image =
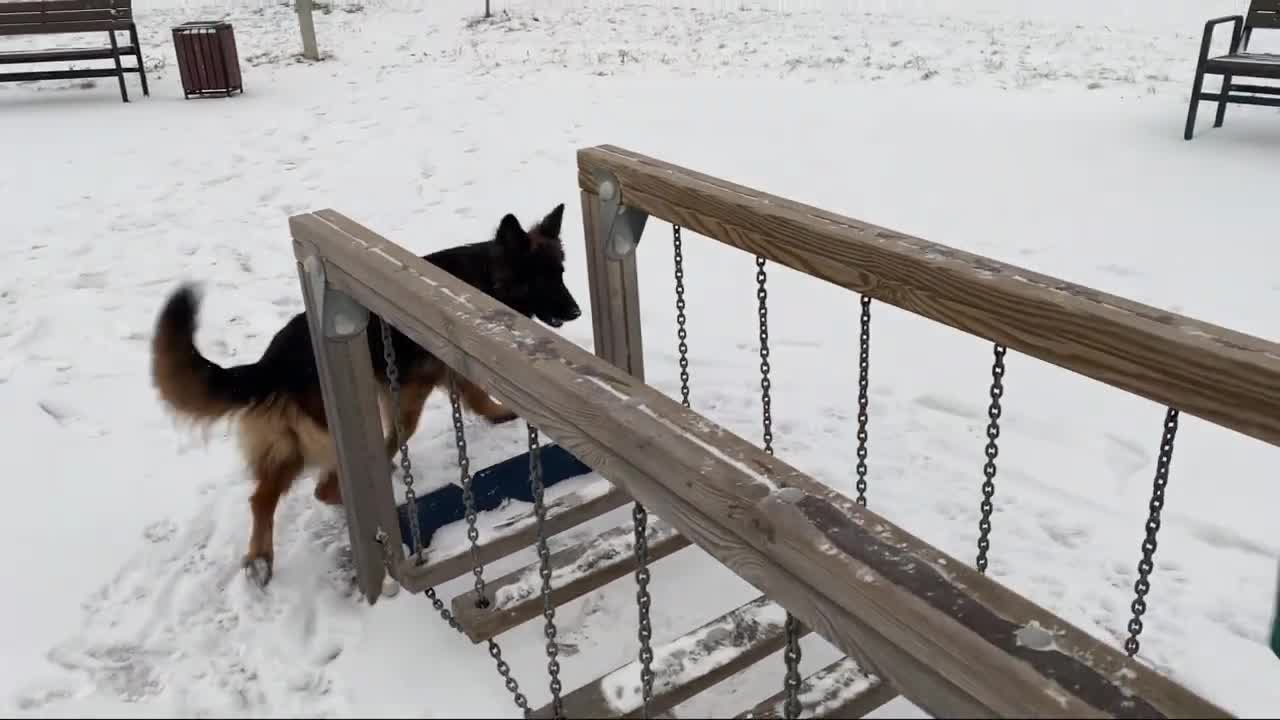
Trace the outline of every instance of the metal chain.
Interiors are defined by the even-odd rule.
[[[467,534],[471,544],[471,553],[477,598],[476,606],[480,608],[488,607],[489,603],[485,593],[485,587],[482,575],[483,565],[480,560],[477,541],[479,533],[476,527],[476,514],[471,475],[469,471],[469,459],[462,421],[461,408],[455,374],[449,371],[449,390],[458,456],[468,530]],[[509,666],[502,657],[500,647],[491,637],[488,641],[488,652],[495,661],[499,674],[503,677],[505,686],[512,695],[515,703],[523,712],[525,717],[530,717],[531,713],[526,698],[520,691],[517,682],[511,675]]]
[[[651,666],[654,656],[651,646],[652,630],[650,619],[651,598],[648,589],[650,574],[647,564],[648,560],[647,533],[647,513],[642,504],[637,501],[633,506],[634,548],[637,564],[635,575],[638,588],[637,592],[639,657],[641,663],[642,717],[647,720],[649,716],[648,706],[651,700],[655,676]]]
[[[549,550],[545,532],[546,510],[544,499],[544,485],[540,455],[538,431],[531,423],[528,427],[528,442],[530,457],[530,480],[536,516],[537,552],[540,562],[539,572],[542,582],[543,613],[545,620],[546,652],[549,659],[548,668],[554,715],[555,718],[563,718],[563,708],[561,696],[562,685],[559,677],[560,666],[557,659],[558,647],[556,642],[557,630],[554,622],[555,608],[551,599],[551,579],[552,575]]]
[[[1139,577],[1134,586],[1136,595],[1131,607],[1133,614],[1128,626],[1130,635],[1125,644],[1125,650],[1131,658],[1139,651],[1138,636],[1144,627],[1141,618],[1147,608],[1145,598],[1150,589],[1149,576],[1154,569],[1153,558],[1157,548],[1156,538],[1160,527],[1160,514],[1164,503],[1175,438],[1178,427],[1179,411],[1171,406],[1167,410],[1158,459],[1145,536],[1142,546],[1142,558],[1138,564]]]
[[[988,412],[990,421],[987,427],[988,442],[985,448],[987,460],[983,468],[985,479],[982,486],[981,518],[979,524],[980,533],[977,545],[979,550],[976,563],[978,571],[984,574],[988,566],[987,553],[990,546],[989,537],[991,529],[992,501],[995,491],[994,480],[997,471],[995,461],[998,454],[999,420],[1002,411],[1000,402],[1003,395],[1002,379],[1005,373],[1004,358],[1007,349],[997,342],[994,346],[994,361],[992,371],[993,380],[990,391],[991,401]]]
[[[674,261],[674,269],[677,318],[677,329],[681,386],[682,403],[685,407],[689,407],[689,392],[688,354],[684,290],[684,278],[681,227],[674,224],[673,229]]]
[[[414,487],[414,481],[405,434],[401,420],[401,411],[399,375],[390,327],[384,318],[379,316],[386,372],[393,406],[392,410],[394,433],[399,445],[400,462],[405,490],[406,509],[409,519],[411,537],[410,542],[414,559],[421,563],[422,546]]]
[[[759,324],[761,385],[762,395],[762,414],[764,451],[773,455],[772,442],[771,390],[768,339],[768,313],[765,263],[766,259],[762,256],[756,256],[758,290],[757,291]]]
[[[868,406],[870,335],[870,315],[871,297],[864,294],[861,298],[861,321],[859,359],[859,378],[857,447],[856,484],[857,493],[856,502],[862,506],[866,507],[867,474]]]
[[[396,437],[400,442],[401,467],[403,471],[412,547],[415,558],[420,560],[422,551],[411,465],[400,417],[400,389],[398,369],[388,323],[380,317],[381,331],[387,375],[393,402],[393,414]],[[465,438],[462,431],[460,407],[452,374],[450,374],[450,395],[453,406],[455,434],[461,468],[469,527],[469,536],[472,540],[472,555],[479,596],[483,601],[482,567],[479,562],[476,544],[474,499],[471,493],[471,482]],[[519,691],[518,684],[510,673],[510,666],[501,658],[501,649],[493,639],[488,639],[489,653],[495,659],[498,671],[524,717],[529,718],[532,712],[524,695]],[[434,588],[427,588],[424,593],[445,622],[458,633],[465,633],[464,628],[436,595]],[[386,543],[389,536],[380,528],[375,539],[383,546],[386,565],[392,563],[392,550]]]
[[[469,469],[469,456],[463,426],[462,415],[455,375],[449,371],[449,393],[452,409],[452,414],[460,471],[461,484],[463,491],[467,528],[467,536],[470,542],[470,551],[475,579],[474,586],[477,597],[477,608],[487,608],[489,603],[485,593],[485,584],[482,576],[483,566],[479,558],[478,539],[479,533],[476,527],[476,515],[471,473]]]
[[[758,289],[757,289],[759,324],[761,385],[762,395],[762,414],[764,449],[770,455],[774,454],[772,445],[771,384],[769,377],[770,372],[768,338],[767,275],[765,269],[766,259],[762,256],[756,256]],[[786,643],[784,652],[785,672],[784,684],[785,694],[784,715],[787,720],[795,720],[800,713],[799,690],[801,682],[799,671],[801,656],[799,644],[799,622],[787,611],[784,628]]]

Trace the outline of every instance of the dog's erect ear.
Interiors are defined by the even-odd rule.
[[[538,227],[538,233],[543,236],[549,238],[558,238],[560,234],[564,209],[565,205],[561,203],[554,208],[550,213],[539,222]]]
[[[502,218],[495,237],[498,244],[504,252],[515,254],[524,254],[529,250],[530,241],[515,215],[508,213]]]

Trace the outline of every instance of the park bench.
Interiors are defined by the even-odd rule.
[[[0,50],[0,65],[59,63],[68,63],[85,60],[113,60],[113,67],[67,67],[49,70],[31,70],[0,73],[0,81],[14,82],[85,78],[118,77],[123,102],[129,102],[124,73],[138,73],[144,95],[149,94],[137,31],[132,12],[132,0],[27,0],[15,2],[0,0],[0,36],[75,34],[107,32],[110,45],[93,47],[67,47],[19,50]],[[130,37],[127,45],[119,44],[116,32],[127,31]],[[133,67],[125,66],[121,60],[130,55],[137,61]]]
[[[1254,29],[1280,29],[1280,0],[1251,0],[1247,14],[1220,17],[1209,20],[1205,25],[1195,74],[1184,136],[1186,140],[1192,139],[1199,102],[1215,100],[1218,104],[1214,127],[1223,125],[1227,103],[1280,107],[1280,86],[1235,83],[1237,77],[1280,80],[1280,54],[1248,52],[1249,45]],[[1229,51],[1224,55],[1209,57],[1209,50],[1215,28],[1230,21],[1233,25]],[[1205,75],[1219,75],[1223,76],[1221,92],[1216,93],[1201,92]]]

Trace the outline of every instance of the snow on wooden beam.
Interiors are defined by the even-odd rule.
[[[607,144],[578,151],[579,187],[595,198],[603,175],[611,174],[620,186],[622,204],[721,242],[933,320],[1264,441],[1280,446],[1280,344],[826,211]]]
[[[650,714],[664,712],[785,647],[785,609],[763,597],[759,597],[679,638],[653,646],[654,658],[650,669],[655,673],[649,710]],[[562,697],[564,716],[571,718],[593,718],[640,717],[642,710],[640,675],[641,663],[637,660],[620,667],[592,682]],[[548,704],[536,710],[533,717],[552,717],[552,706]],[[802,636],[810,631],[801,627]]]
[[[800,718],[860,718],[896,697],[897,693],[880,678],[863,670],[855,660],[845,657],[803,679],[799,690]],[[781,691],[736,717],[740,719],[777,720],[785,717],[785,691]]]
[[[628,522],[583,542],[552,554],[549,559],[551,570],[551,601],[556,608],[635,571],[636,566],[634,551],[634,523]],[[540,615],[544,609],[539,561],[488,582],[486,590],[490,603],[485,609],[477,607],[477,596],[474,590],[455,597],[451,602],[454,615],[472,642],[482,642]],[[688,546],[690,541],[654,514],[650,514],[646,531],[649,562],[654,562]]]

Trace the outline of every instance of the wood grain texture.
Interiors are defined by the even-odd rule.
[[[897,693],[877,676],[869,675],[854,661],[848,658],[842,658],[803,679],[798,694],[800,702],[799,718],[860,718],[897,697]],[[785,717],[786,690],[777,693],[737,716],[738,720],[780,720]]]
[[[640,379],[644,380],[644,365],[636,258],[634,253],[622,260],[609,259],[605,252],[609,227],[599,218],[600,208],[597,196],[581,193],[588,278],[596,355]]]
[[[936,715],[1091,717],[1226,716],[1223,710],[924,542],[619,369],[493,300],[339,213],[327,210],[291,218],[291,226],[321,250],[330,280],[489,392],[679,531],[921,707]],[[1049,629],[1055,642],[1043,651],[1017,645],[1018,630],[1031,624]]]
[[[785,644],[784,622],[785,610],[765,597],[759,597],[727,613],[672,641],[653,645],[654,658],[651,667],[654,673],[653,691],[648,708],[650,714],[665,712],[783,648]],[[562,696],[564,716],[568,718],[630,718],[642,716],[642,696],[640,684],[640,661],[636,659]],[[548,704],[534,711],[533,718],[552,717],[552,706]],[[810,629],[801,627],[801,636],[807,635]]]
[[[339,481],[352,549],[358,588],[371,605],[380,597],[388,560],[395,561],[399,556],[387,557],[376,539],[380,530],[392,538],[391,548],[399,548],[399,529],[391,487],[390,467],[385,452],[377,387],[368,348],[368,312],[359,312],[354,326],[335,330],[334,306],[353,303],[306,270],[311,249],[295,243],[299,277],[302,286],[313,351],[317,359],[327,423],[337,451]]]
[[[579,490],[547,502],[546,533],[552,536],[600,516],[630,502],[628,495],[616,487],[610,487],[603,493],[589,493]],[[398,578],[404,587],[412,592],[420,592],[461,576],[472,571],[473,563],[469,544],[446,551],[427,552],[424,563],[418,564],[410,560],[405,562]],[[536,528],[531,508],[527,520],[518,529],[494,536],[481,532],[478,542],[478,556],[481,563],[488,564],[534,545],[536,541]]]
[[[580,543],[551,554],[548,561],[552,571],[550,596],[553,607],[558,607],[633,572],[637,565],[634,553],[634,523],[626,523]],[[540,562],[535,562],[488,582],[487,594],[491,601],[486,608],[477,607],[478,597],[474,590],[452,598],[452,610],[467,636],[475,643],[483,642],[542,614],[544,608],[541,592]],[[652,563],[688,546],[690,541],[654,515],[647,526],[648,559]],[[512,598],[504,602],[503,597],[508,593]]]
[[[605,169],[619,177],[624,204],[732,246],[944,324],[1272,444],[1280,444],[1280,344],[1199,321],[1055,278],[798,203],[612,146],[579,150],[579,183],[584,192],[595,193],[594,171]]]

